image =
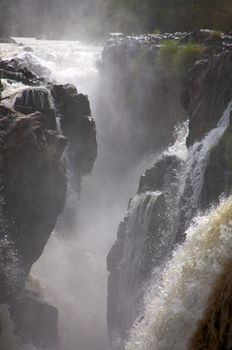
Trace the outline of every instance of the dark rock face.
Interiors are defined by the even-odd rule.
[[[60,214],[64,208],[66,198],[67,184],[66,166],[63,155],[67,143],[72,146],[72,155],[70,159],[79,185],[81,176],[91,171],[97,154],[96,133],[95,124],[91,114],[88,98],[82,94],[78,94],[75,87],[50,84],[27,69],[21,60],[0,61],[0,77],[20,82],[27,85],[23,91],[18,94],[12,110],[0,105],[0,221],[2,230],[0,240],[0,277],[1,285],[0,302],[7,304],[15,327],[15,333],[26,343],[33,343],[40,347],[55,346],[58,342],[58,313],[56,309],[39,299],[39,296],[25,289],[25,282],[32,265],[40,257]],[[61,119],[64,136],[56,123],[57,118]],[[0,90],[4,90],[4,85],[0,85]]]
[[[4,212],[9,221],[14,220],[17,231],[13,239],[23,261],[23,265],[26,271],[29,271],[30,267],[40,256],[54,226],[58,215],[62,211],[66,194],[66,179],[64,167],[60,161],[66,142],[65,138],[53,131],[47,130],[43,122],[44,118],[39,112],[26,116],[21,114],[17,114],[1,106],[0,111],[1,159],[3,184],[5,200]]]
[[[232,50],[213,57],[206,61],[197,63],[190,72],[186,80],[186,87],[183,94],[183,104],[188,113],[190,122],[189,133],[187,140],[187,145],[190,146],[195,142],[199,140],[212,129],[216,127],[222,115],[232,98],[232,77],[231,73],[232,61]],[[230,156],[231,148],[231,124],[217,146],[211,151],[205,172],[203,185],[200,202],[201,209],[206,209],[210,203],[216,202],[221,194],[229,194],[232,187],[232,172]]]
[[[29,70],[23,64],[23,60],[17,59],[13,59],[9,61],[5,61],[0,59],[0,78],[16,80],[14,81],[20,81],[28,85],[39,85],[45,81],[43,78],[38,78],[36,74],[33,73]]]
[[[20,96],[16,98],[14,105],[14,109],[17,111],[27,115],[33,113],[37,111],[41,112],[45,117],[44,120],[47,128],[51,130],[57,130],[56,121],[56,115],[54,107],[53,101],[50,90],[45,88],[38,87],[24,90]]]
[[[85,175],[91,172],[97,155],[96,130],[95,123],[91,115],[91,111],[88,97],[82,94],[77,93],[76,88],[72,85],[54,85],[52,91],[56,106],[61,118],[60,123],[64,134],[67,138],[72,149],[69,155],[71,162],[80,175]]]
[[[232,94],[231,74],[232,56],[232,50],[213,57],[210,59],[200,62],[194,66],[187,78],[186,83],[186,87],[183,94],[183,106],[189,112],[190,126],[190,130],[187,142],[188,146],[192,145],[196,140],[200,140],[207,132],[216,126],[228,103],[230,102]]]
[[[194,187],[191,171],[184,170],[188,163],[180,163],[173,157],[164,157],[158,162],[141,177],[138,194],[130,203],[126,217],[119,227],[117,240],[108,256],[108,269],[110,273],[108,283],[108,322],[109,332],[112,342],[123,341],[127,338],[128,332],[136,318],[143,313],[143,297],[152,273],[158,276],[159,269],[170,255],[175,245],[181,242],[185,237],[185,230],[196,213],[196,205],[198,210],[209,208],[212,203],[217,203],[221,194],[228,195],[232,190],[231,143],[231,123],[220,140],[214,147],[209,147],[209,152],[205,154],[207,161],[205,167],[199,168],[202,172],[203,180],[199,187],[195,205],[191,204]],[[190,155],[194,143],[203,139],[205,135],[217,125],[232,98],[232,76],[230,72],[232,68],[231,51],[226,51],[195,64],[186,77],[182,100],[183,105],[189,116],[190,122],[187,142],[188,150]],[[200,145],[192,160],[191,168],[193,171],[198,161],[197,155],[200,150]],[[186,174],[187,177],[180,177],[181,173]],[[180,191],[181,186],[183,181],[184,188]],[[183,40],[190,40],[186,36]],[[159,195],[155,194],[158,190]]]
[[[2,262],[6,267],[6,271],[13,269],[11,281],[5,274],[5,267],[1,265],[1,279],[2,283],[1,301],[10,305],[11,316],[15,324],[15,332],[27,342],[33,342],[41,345],[58,343],[57,330],[57,310],[44,302],[39,302],[28,292],[24,288],[25,279],[32,265],[40,256],[54,227],[57,217],[63,208],[66,195],[66,181],[65,168],[61,161],[61,157],[67,140],[56,132],[46,129],[44,121],[45,117],[38,112],[27,116],[0,106],[0,140],[1,154],[0,158],[2,191],[4,202],[1,208],[7,227],[2,234],[7,234],[7,239],[11,241],[13,246],[6,249],[6,256],[13,250],[16,261],[14,266],[6,260]]]

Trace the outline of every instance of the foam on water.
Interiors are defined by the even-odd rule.
[[[130,339],[126,345],[124,350],[184,350],[188,349],[188,343],[192,335],[195,330],[197,321],[201,318],[214,282],[222,270],[225,263],[231,257],[232,251],[232,196],[227,199],[222,201],[217,208],[213,208],[209,213],[204,216],[197,218],[190,228],[186,231],[187,237],[185,243],[175,250],[172,258],[168,263],[162,274],[162,282],[158,289],[152,287],[148,295],[146,307],[143,320],[136,323],[131,333]]]
[[[1,79],[1,83],[2,83],[4,89],[1,94],[1,98],[5,98],[0,103],[8,108],[13,109],[14,104],[17,96],[22,93],[22,91],[30,87],[20,82],[12,81],[11,81],[8,79]]]

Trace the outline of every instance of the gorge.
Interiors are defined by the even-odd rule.
[[[127,36],[118,33],[111,35],[104,46],[76,41],[56,41],[15,38],[16,43],[0,44],[1,105],[0,110],[1,162],[1,271],[0,350],[39,350],[44,348],[57,350],[162,349],[231,349],[231,198],[232,170],[231,166],[232,56],[232,36],[208,30],[199,30],[190,33],[158,34]]]

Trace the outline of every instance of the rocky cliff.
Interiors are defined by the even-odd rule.
[[[126,134],[125,140],[121,140],[119,147],[119,152],[121,147],[136,158],[148,152],[158,152],[164,149],[174,141],[173,133],[175,126],[186,118],[186,114],[184,110],[185,104],[181,102],[180,96],[182,92],[186,73],[196,60],[206,59],[214,54],[222,52],[230,48],[232,44],[232,37],[209,30],[202,30],[189,33],[168,33],[161,35],[152,34],[135,36],[112,35],[106,43],[103,52],[100,67],[105,104],[104,109],[106,111],[113,106],[117,118],[121,114],[121,123],[114,128],[111,137],[114,138],[115,130],[122,136]],[[202,91],[199,89],[199,97]],[[213,112],[217,115],[217,109]],[[127,134],[125,130],[131,131]]]
[[[232,77],[230,73],[232,65],[231,56],[231,37],[227,37],[224,43],[223,38],[215,40],[208,31],[202,31],[178,36],[182,41],[193,40],[204,44],[206,48],[203,59],[195,63],[191,69],[185,73],[181,84],[182,94],[177,93],[170,99],[171,105],[176,98],[173,107],[176,112],[180,109],[175,107],[182,101],[182,106],[189,120],[188,135],[186,141],[186,147],[180,143],[157,159],[152,168],[147,170],[141,178],[138,193],[129,203],[127,214],[119,227],[117,240],[110,252],[107,259],[109,272],[108,289],[108,326],[111,339],[114,344],[123,342],[128,336],[128,332],[138,315],[142,315],[144,294],[148,287],[151,276],[158,278],[159,270],[171,254],[174,247],[185,239],[185,230],[198,211],[218,202],[220,195],[228,195],[232,188],[230,151],[231,143],[230,102],[232,98]],[[163,111],[165,111],[169,103],[168,97]],[[168,123],[169,133],[173,127]],[[175,116],[171,123],[177,123]],[[139,39],[129,38],[132,42]],[[163,113],[163,120],[167,117]],[[120,344],[115,346],[120,349]],[[121,51],[125,51],[124,45]]]
[[[53,85],[28,70],[19,59],[9,61],[0,61],[1,93],[2,100],[0,108],[0,169],[1,191],[1,267],[0,275],[1,283],[1,291],[0,296],[1,304],[7,304],[13,321],[15,333],[26,343],[32,342],[37,345],[44,347],[57,344],[58,340],[57,324],[58,320],[58,314],[57,310],[26,289],[25,285],[27,277],[34,262],[40,257],[59,216],[64,208],[66,198],[67,182],[66,166],[67,162],[64,157],[64,150],[68,147],[72,149],[72,155],[69,160],[75,170],[74,175],[77,179],[79,192],[81,176],[91,171],[97,154],[96,133],[95,124],[91,114],[88,98],[82,94],[78,94],[76,88],[70,85]]]

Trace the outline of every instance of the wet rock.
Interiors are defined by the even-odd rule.
[[[71,146],[72,152],[70,153],[71,161],[77,171],[81,176],[91,172],[97,155],[96,130],[95,123],[91,115],[91,112],[88,97],[82,94],[79,94],[74,86],[69,84],[67,85],[54,85],[52,89],[52,94],[54,98],[55,104],[61,118],[61,127]]]
[[[1,197],[0,209],[1,219],[1,229],[0,244],[1,248],[0,271],[1,290],[0,297],[0,302],[9,305],[12,320],[14,321],[15,333],[20,336],[23,342],[32,343],[42,347],[58,344],[57,327],[58,314],[56,309],[43,301],[38,300],[25,289],[25,282],[32,265],[40,257],[54,227],[58,216],[63,211],[66,195],[66,181],[65,166],[62,160],[62,156],[66,143],[66,139],[54,131],[47,129],[45,116],[38,112],[27,115],[0,106],[0,163]]]
[[[56,114],[53,101],[50,90],[46,88],[38,87],[39,88],[25,89],[16,99],[14,105],[15,110],[22,113],[26,115],[31,114],[37,111],[41,112],[45,117],[46,128],[53,130],[57,130],[56,121]]]
[[[203,29],[197,30],[196,30],[192,32],[188,33],[182,38],[182,42],[186,43],[188,42],[192,43],[196,43],[204,45],[207,49],[208,54],[209,53],[220,53],[228,49],[232,49],[232,36],[229,34],[227,35],[222,32],[214,30]]]
[[[0,78],[2,78],[11,79],[16,81],[20,81],[27,85],[40,85],[43,81],[44,83],[44,79],[40,78],[35,74],[25,67],[25,66],[22,59],[16,58],[18,59],[4,60],[0,60]]]
[[[57,217],[62,210],[64,205],[66,194],[66,179],[64,167],[61,161],[61,157],[66,144],[65,138],[54,131],[51,131],[46,128],[42,114],[38,112],[28,116],[0,107],[0,138],[2,177],[5,198],[4,215],[10,221],[14,222],[17,230],[12,230],[11,236],[22,259],[24,270],[28,272],[35,261],[39,258],[56,222]]]
[[[27,47],[24,48],[24,51],[29,52],[33,52],[33,49],[32,48],[27,46]]]
[[[146,170],[144,175],[141,176],[139,186],[138,192],[140,193],[148,191],[162,191],[163,187],[165,184],[165,177],[166,173],[172,171],[170,170],[175,171],[179,165],[180,161],[177,157],[173,156],[168,156],[170,157],[163,157],[152,167]]]
[[[207,132],[216,126],[228,104],[232,98],[232,78],[231,74],[232,58],[232,50],[213,57],[204,61],[201,61],[194,66],[187,77],[185,87],[182,98],[183,106],[188,112],[190,123],[190,130],[187,141],[188,146],[192,145],[197,140],[201,140]]]
[[[95,124],[91,115],[88,97],[78,93],[72,85],[60,86],[54,86],[38,76],[28,69],[30,58],[26,55],[24,60],[18,59],[7,61],[0,60],[0,77],[23,83],[27,85],[23,91],[17,95],[13,111],[0,105],[0,220],[1,224],[0,247],[0,281],[1,285],[0,302],[9,305],[11,316],[14,322],[15,332],[21,339],[23,343],[32,343],[39,347],[57,346],[58,340],[58,314],[57,310],[26,290],[25,285],[26,279],[33,264],[40,257],[60,214],[64,208],[67,189],[66,166],[63,155],[68,140],[61,134],[61,130],[57,131],[56,118],[62,118],[62,127],[72,148],[70,159],[74,164],[79,190],[81,176],[92,170],[97,151]],[[33,62],[33,71],[38,70],[40,76],[45,72]]]
[[[11,43],[15,44],[16,42],[13,38],[6,36],[0,36],[0,43]]]
[[[158,160],[152,168],[147,170],[140,180],[139,190],[137,195],[129,202],[128,210],[123,222],[119,226],[117,240],[108,255],[107,260],[107,267],[109,272],[108,287],[108,311],[107,316],[108,328],[111,341],[113,343],[120,339],[123,341],[127,338],[130,330],[137,317],[143,312],[143,297],[151,277],[152,272],[154,267],[158,268],[165,260],[172,250],[175,238],[174,233],[174,229],[170,225],[170,219],[167,206],[171,205],[170,197],[176,190],[175,186],[177,171],[182,162],[174,156],[164,156]],[[164,243],[163,236],[164,232],[169,232],[169,238]]]

